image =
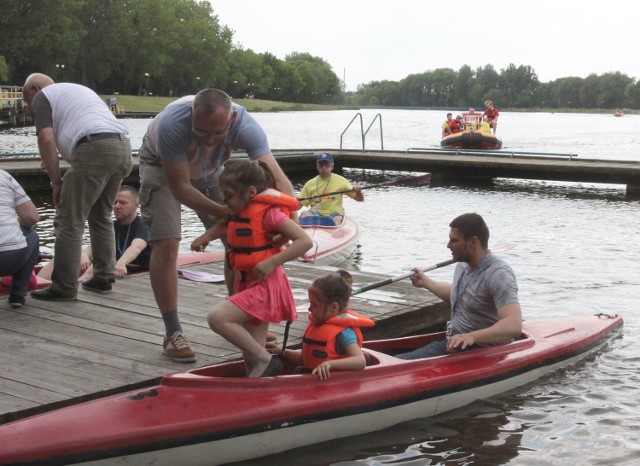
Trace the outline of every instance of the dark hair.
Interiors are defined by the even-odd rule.
[[[201,90],[194,98],[193,107],[201,109],[205,115],[212,115],[221,107],[225,109],[230,115],[233,109],[231,98],[224,92],[217,89],[210,88]]]
[[[252,161],[245,159],[234,159],[228,161],[224,166],[224,170],[220,176],[219,181],[221,185],[225,184],[235,191],[239,191],[254,186],[258,193],[267,189],[276,187],[275,178],[269,166],[265,163],[261,161]]]
[[[350,273],[344,270],[338,270],[339,271],[319,277],[311,284],[311,288],[317,288],[320,292],[324,306],[327,306],[334,302],[338,303],[341,311],[347,308],[352,291],[352,287],[353,279]]]
[[[463,235],[465,240],[470,240],[474,235],[478,238],[482,247],[487,248],[490,234],[487,226],[482,217],[476,213],[466,213],[457,217],[450,223],[449,227],[458,229]]]

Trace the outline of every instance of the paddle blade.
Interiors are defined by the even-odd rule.
[[[430,180],[432,176],[430,172],[420,176],[415,176],[411,175],[403,176],[382,184],[384,186],[391,186],[403,184],[408,184],[410,185],[415,184],[419,184]]]

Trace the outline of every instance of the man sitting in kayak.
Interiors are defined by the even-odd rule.
[[[329,378],[331,370],[363,370],[366,365],[366,358],[361,349],[363,337],[360,327],[374,327],[374,321],[367,317],[349,310],[348,305],[352,288],[352,277],[347,271],[339,270],[336,272],[319,277],[312,283],[308,290],[309,304],[309,322],[304,333],[301,350],[283,350],[274,342],[268,342],[266,348],[295,367],[302,367],[301,372],[309,371],[322,380]]]
[[[473,213],[468,213],[455,218],[450,225],[449,241],[447,247],[451,250],[453,259],[459,262],[454,273],[453,284],[438,282],[428,277],[418,268],[414,269],[415,273],[411,278],[414,287],[427,289],[444,301],[449,302],[451,307],[451,318],[447,328],[447,339],[433,342],[415,350],[397,355],[401,359],[415,359],[445,355],[452,352],[506,343],[519,336],[522,330],[522,315],[517,293],[518,289],[514,272],[508,264],[492,254],[488,247],[489,229],[480,215]]]
[[[319,175],[307,182],[300,193],[300,203],[304,206],[311,206],[310,210],[300,212],[300,224],[304,225],[309,219],[305,221],[304,217],[318,216],[326,218],[321,224],[330,225],[332,220],[336,225],[341,223],[344,217],[343,194],[359,202],[364,202],[364,196],[359,185],[352,185],[342,176],[332,173],[334,166],[334,161],[331,153],[322,153],[316,157],[316,165]]]

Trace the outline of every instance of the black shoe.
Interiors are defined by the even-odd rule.
[[[99,280],[95,278],[92,278],[83,282],[82,283],[82,287],[87,290],[96,292],[104,294],[111,293],[112,289],[112,285],[110,281],[105,281]]]
[[[278,356],[272,355],[271,360],[268,365],[263,372],[260,377],[270,377],[275,375],[279,372],[283,365],[281,361]]]
[[[59,294],[50,287],[40,290],[36,290],[31,292],[31,297],[41,300],[52,301],[71,301],[76,300],[76,297],[69,297],[63,296]]]
[[[9,305],[14,308],[18,308],[24,305],[25,303],[25,297],[17,295],[11,294],[8,300]]]

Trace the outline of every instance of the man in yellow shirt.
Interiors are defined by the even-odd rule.
[[[316,165],[319,175],[306,183],[300,193],[300,198],[313,197],[312,199],[301,200],[301,204],[305,206],[309,206],[310,210],[301,212],[300,216],[302,225],[304,217],[315,216],[321,216],[333,219],[336,224],[340,224],[344,216],[344,208],[342,202],[344,194],[359,202],[364,202],[364,197],[361,186],[357,185],[352,185],[342,176],[332,173],[334,166],[334,161],[331,153],[322,153],[316,157]],[[339,191],[350,191],[343,193],[335,193]]]

